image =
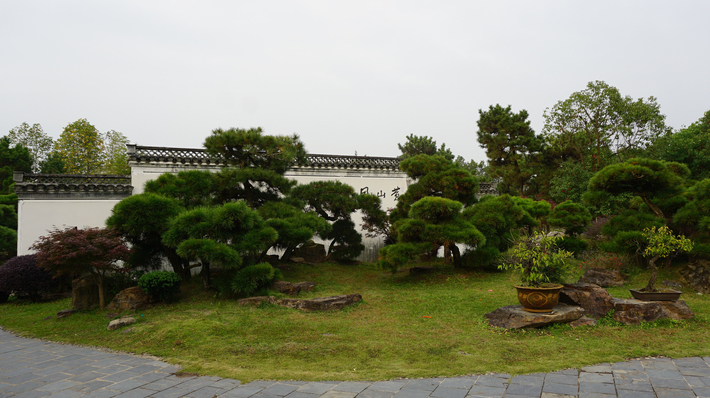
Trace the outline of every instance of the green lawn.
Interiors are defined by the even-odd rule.
[[[307,313],[270,305],[247,307],[199,290],[197,282],[183,288],[182,300],[176,304],[156,306],[136,314],[138,321],[128,333],[124,330],[106,331],[106,311],[87,311],[59,321],[53,317],[56,312],[70,307],[70,299],[38,304],[14,302],[0,306],[0,326],[24,336],[154,355],[184,367],[184,371],[238,379],[244,382],[256,379],[305,380],[376,380],[403,377],[453,376],[491,371],[516,374],[548,371],[647,356],[710,356],[708,317],[710,299],[687,290],[682,297],[696,314],[694,321],[662,322],[635,327],[608,325],[573,329],[565,325],[540,330],[508,331],[489,327],[483,315],[501,306],[517,303],[512,284],[518,280],[511,274],[462,271],[446,268],[434,275],[415,277],[399,274],[394,277],[371,265],[349,266],[327,264],[318,266],[296,265],[284,274],[284,279],[294,282],[309,280],[318,283],[316,291],[300,295],[306,298],[340,294],[361,293],[364,301],[339,312]],[[642,273],[632,277],[631,287],[643,287],[647,274]],[[629,298],[628,287],[609,289],[613,296]],[[672,275],[662,270],[659,280],[669,279]]]

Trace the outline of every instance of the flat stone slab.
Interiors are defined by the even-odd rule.
[[[485,317],[489,319],[489,324],[496,327],[509,329],[530,328],[535,328],[557,323],[566,323],[578,320],[584,316],[585,312],[581,307],[562,304],[557,304],[551,313],[533,313],[525,311],[521,305],[514,305],[502,307],[490,313],[485,314]]]
[[[689,319],[693,318],[694,314],[683,300],[665,301],[643,301],[635,299],[615,299],[613,319],[619,322],[630,325],[637,325],[643,322],[652,322],[659,319],[668,318],[676,320]]]
[[[353,294],[349,295],[342,295],[316,298],[312,299],[279,299],[272,296],[263,296],[247,298],[238,300],[238,304],[245,305],[257,305],[263,302],[267,302],[285,307],[298,309],[306,312],[317,311],[322,311],[339,310],[348,305],[350,305],[363,300],[360,294]]]

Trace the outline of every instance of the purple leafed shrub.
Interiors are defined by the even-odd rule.
[[[41,268],[37,267],[37,263],[36,254],[13,257],[0,267],[0,292],[10,293],[14,293],[19,296],[28,296],[34,301],[38,300],[44,294],[50,293],[56,285],[52,274]]]

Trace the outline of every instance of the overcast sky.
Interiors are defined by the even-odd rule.
[[[199,148],[214,128],[262,126],[271,135],[300,134],[309,153],[380,156],[398,156],[397,146],[408,134],[428,135],[467,159],[485,160],[485,154],[476,141],[478,110],[497,103],[528,111],[535,132],[542,131],[544,110],[595,80],[602,80],[634,98],[656,96],[669,125],[677,129],[698,120],[710,106],[710,1],[379,1],[93,1],[0,1],[0,136],[24,122],[41,124],[45,132],[57,138],[66,124],[85,117],[101,131],[118,130],[140,145]]]

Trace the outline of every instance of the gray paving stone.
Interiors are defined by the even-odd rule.
[[[310,394],[314,394],[321,395],[333,388],[336,384],[326,383],[314,382],[310,382],[298,388],[295,392]],[[302,398],[308,398],[307,396]],[[294,396],[290,398],[295,398]]]
[[[71,368],[66,366],[60,365],[56,365],[58,366],[54,366],[47,368],[34,371],[34,373],[44,375],[48,375],[58,373],[62,373]]]
[[[83,383],[98,379],[103,376],[105,376],[104,374],[92,371],[92,372],[83,373],[76,376],[73,376],[67,380]]]
[[[620,390],[633,391],[653,391],[653,387],[649,381],[639,380],[633,380],[620,384],[616,383],[617,394]]]
[[[355,397],[360,398],[389,398],[393,396],[395,394],[392,392],[379,390],[375,390],[369,388],[364,390]]]
[[[518,375],[520,376],[515,376],[510,380],[510,384],[519,384],[538,385],[542,385],[544,380],[544,376]]]
[[[187,391],[176,387],[172,387],[158,392],[157,392],[150,396],[157,398],[178,398],[187,395],[191,391]]]
[[[617,394],[618,398],[656,398],[656,396],[654,392],[650,391],[644,391],[624,390],[619,390]]]
[[[27,392],[18,394],[13,397],[14,398],[41,398],[46,396],[50,394],[50,392],[33,390]]]
[[[81,383],[74,382],[67,380],[63,380],[44,385],[36,389],[43,391],[47,391],[52,393],[61,391],[69,389],[76,386]]]
[[[596,373],[610,373],[612,369],[611,368],[612,365],[608,363],[604,363],[602,364],[598,364],[590,366],[584,367],[581,369],[583,372]]]
[[[285,396],[298,389],[298,386],[280,383],[276,383],[268,387],[263,390],[262,393],[281,397]]]
[[[208,386],[213,383],[218,379],[214,378],[203,376],[195,378],[189,379],[186,381],[175,386],[177,387],[186,390],[190,392],[198,390],[204,387]],[[276,384],[284,385],[280,383],[276,383]],[[277,393],[273,395],[278,395]]]
[[[682,367],[710,367],[702,358],[698,357],[691,357],[687,358],[675,359],[673,361],[677,367]]]
[[[510,384],[506,391],[506,397],[512,394],[512,395],[533,396],[537,397],[541,395],[542,389],[542,385],[520,384]]]
[[[64,362],[56,360],[48,360],[46,361],[32,364],[31,367],[37,369],[43,369],[54,366],[59,366],[63,364],[64,364]]]
[[[403,388],[417,390],[432,391],[438,387],[444,379],[442,378],[438,378],[434,379],[421,379],[413,380],[407,383]]]
[[[457,378],[449,378],[445,379],[440,383],[440,387],[452,388],[469,390],[474,384],[477,378],[466,378],[461,377]]]
[[[46,397],[53,398],[77,398],[85,394],[83,393],[71,390],[64,390],[57,392],[53,393]]]
[[[146,385],[148,383],[136,380],[130,379],[111,384],[108,388],[119,391],[123,392]]]
[[[357,382],[342,382],[331,389],[337,391],[346,392],[359,393],[369,386],[369,383]]]
[[[31,381],[13,386],[8,387],[3,389],[3,392],[12,394],[12,395],[26,392],[34,390],[39,388],[45,386],[45,384],[32,381]]]
[[[664,370],[648,369],[646,372],[651,379],[674,379],[683,380],[683,375],[677,370]]]
[[[590,392],[604,394],[616,394],[616,390],[613,384],[590,382],[580,381],[579,388],[580,394],[583,392]]]
[[[569,375],[561,374],[547,374],[544,379],[544,383],[564,384],[578,386],[578,376]]]
[[[650,378],[650,381],[654,388],[654,389],[661,388],[677,389],[686,390],[690,390],[690,386],[688,384],[685,380],[669,379],[662,379]]]
[[[681,374],[685,376],[706,377],[710,377],[710,368],[705,369],[703,368],[689,368],[681,367],[683,368],[678,368]]]
[[[82,398],[111,398],[121,394],[121,392],[108,389],[104,388],[105,389],[101,389],[90,392],[83,396]]]
[[[617,394],[605,394],[593,392],[580,392],[579,394],[579,398],[615,398]]]
[[[608,373],[596,373],[580,372],[579,377],[580,382],[585,381],[583,382],[602,383],[613,384],[614,380],[612,374]]]
[[[410,389],[406,387],[397,392],[394,396],[396,398],[427,398],[432,392],[428,390],[414,389]]]
[[[696,396],[691,390],[675,389],[663,388],[659,388],[655,387],[654,389],[657,397],[660,398],[696,398]]]
[[[630,380],[648,380],[648,376],[646,372],[642,371],[636,371],[618,370],[620,371],[615,370],[613,373],[614,380],[617,384],[619,381]]]
[[[578,393],[578,385],[563,384],[549,383],[545,382],[542,389],[542,392],[546,392],[560,394],[576,396]]]
[[[141,387],[143,388],[152,390],[156,391],[160,391],[174,386],[182,382],[179,380],[168,380],[167,377],[147,384]]]
[[[669,360],[663,359],[654,359],[650,360],[640,360],[646,370],[650,369],[663,370],[677,370],[677,368],[673,362]]]
[[[224,394],[225,397],[246,398],[252,396],[260,392],[264,388],[258,387],[250,387],[242,385]]]
[[[219,395],[219,388],[208,386],[199,389],[188,394],[187,397],[196,398],[211,398],[217,395]]]
[[[468,390],[466,389],[452,388],[444,387],[440,385],[432,392],[430,394],[431,397],[442,398],[464,398],[467,394]]]
[[[475,385],[481,385],[495,387],[504,387],[508,385],[508,380],[502,378],[490,376],[480,376],[476,381]]]
[[[155,371],[161,368],[156,366],[152,365],[145,364],[140,366],[130,368],[125,371],[127,371],[133,373],[142,374]]]
[[[222,379],[214,383],[210,384],[210,386],[229,390],[235,388],[241,384],[240,381],[233,379]]]
[[[627,362],[619,362],[611,364],[612,371],[620,370],[629,371],[645,371],[642,363],[638,361],[629,361]]]
[[[95,380],[90,382],[79,385],[71,388],[72,390],[87,393],[100,389],[107,387],[114,383],[97,380]]]
[[[685,380],[692,386],[705,386],[710,387],[710,377],[703,377],[685,376]]]
[[[502,387],[495,387],[483,385],[475,384],[468,393],[468,397],[482,398],[483,397],[492,397],[497,398],[501,397],[505,394],[506,388]]]
[[[567,395],[563,394],[551,393],[544,392],[541,394],[541,398],[575,398],[578,396],[574,395]]]
[[[3,380],[4,383],[14,385],[20,384],[31,380],[38,379],[42,377],[42,375],[36,374],[32,372],[26,372],[28,373],[23,373]]]
[[[252,397],[257,398],[280,398],[277,396],[268,394],[258,393]]]
[[[319,398],[320,394],[309,393],[305,393],[297,391],[294,391],[286,396],[285,398]]]
[[[392,392],[392,393],[396,392],[400,389],[407,384],[407,381],[381,381],[373,383],[367,388],[369,389],[383,391]]]
[[[116,398],[144,398],[149,396],[155,393],[155,391],[143,389],[141,388],[138,388],[124,392],[119,395],[116,396]]]
[[[710,387],[693,387],[693,392],[699,397],[710,397]]]
[[[142,381],[148,383],[149,383],[166,378],[168,375],[164,373],[150,372],[134,377],[132,380]]]
[[[354,398],[358,394],[354,392],[342,391],[334,390],[330,390],[321,396],[321,398]]]

